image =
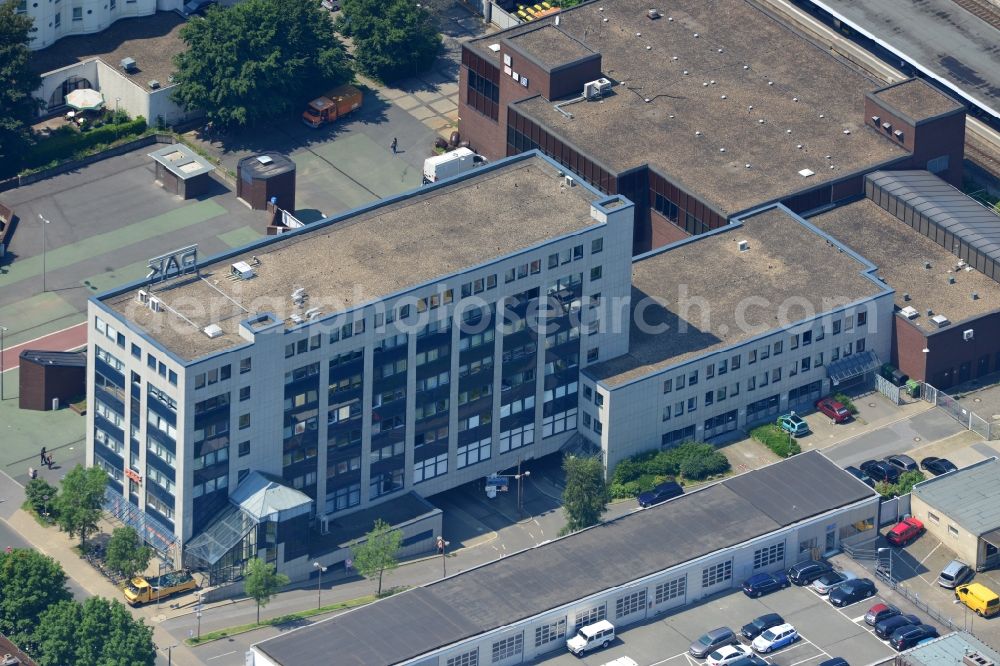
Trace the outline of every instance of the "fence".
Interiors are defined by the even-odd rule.
[[[934,387],[928,383],[923,384],[922,397],[927,401],[942,409],[964,427],[979,434],[986,440],[1000,439],[1000,424],[993,424],[970,410],[965,408],[957,399]]]
[[[880,523],[879,527],[898,522],[901,518],[910,513],[910,494],[905,495],[882,501],[880,511]]]
[[[875,381],[877,391],[895,403],[893,404],[899,405],[903,403],[902,396],[902,389],[894,384],[881,375],[875,374]]]
[[[517,17],[504,10],[494,2],[489,2],[489,15],[486,19],[501,29],[505,29],[519,25],[521,22]]]

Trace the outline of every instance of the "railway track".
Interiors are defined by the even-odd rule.
[[[770,14],[801,34],[827,49],[838,58],[872,78],[887,84],[903,80],[910,77],[881,60],[831,28],[820,22],[803,10],[783,0],[750,0],[766,13]],[[971,116],[967,116],[965,142],[965,157],[1000,179],[1000,134]],[[1000,21],[1000,16],[986,0],[953,0],[959,5],[987,21]],[[983,12],[992,15],[992,20],[984,17]]]
[[[991,4],[985,0],[953,0],[953,2],[975,16],[985,21],[995,28],[1000,29],[1000,11]]]

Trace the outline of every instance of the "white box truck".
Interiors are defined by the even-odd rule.
[[[486,159],[467,148],[459,148],[448,153],[428,158],[424,161],[423,174],[423,183],[427,184],[464,173],[487,163]]]

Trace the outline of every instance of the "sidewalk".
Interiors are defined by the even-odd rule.
[[[43,527],[29,514],[20,508],[24,500],[24,488],[5,474],[0,474],[0,499],[6,500],[0,506],[0,518],[38,551],[51,557],[60,563],[69,578],[89,594],[122,601],[122,591],[97,572],[72,549],[79,543],[76,538],[71,539],[55,527]],[[134,616],[145,620],[147,625],[154,628],[153,640],[156,646],[163,647],[181,643],[158,625],[163,618],[155,618],[152,613],[138,609],[131,609]],[[188,648],[181,645],[173,649],[173,658],[182,664],[194,664],[198,661]],[[157,655],[159,661],[161,656],[166,664],[165,655]]]

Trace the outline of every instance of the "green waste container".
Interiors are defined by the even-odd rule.
[[[917,398],[920,397],[920,390],[921,386],[920,382],[916,380],[910,379],[905,383],[905,388],[909,396],[913,398]]]

